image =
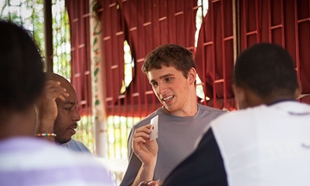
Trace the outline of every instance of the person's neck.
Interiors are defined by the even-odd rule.
[[[0,126],[0,140],[11,137],[24,136],[34,136],[35,132],[35,123],[36,121],[35,114],[33,114],[33,110],[27,109],[26,111],[22,112],[15,112],[8,115],[5,120],[1,121]]]
[[[184,108],[171,112],[164,107],[163,107],[166,113],[177,116],[181,117],[194,116],[198,111],[198,104],[194,104],[196,105],[187,106],[189,107]]]
[[[271,96],[267,97],[264,101],[265,105],[270,105],[285,101],[296,101],[296,98],[292,95],[274,95],[276,96]]]
[[[279,99],[275,100],[272,102],[267,103],[266,105],[269,106],[282,102],[289,101],[297,101],[294,99]]]

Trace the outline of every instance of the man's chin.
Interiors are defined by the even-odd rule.
[[[62,144],[69,142],[72,138],[70,137],[72,136],[66,138],[62,138],[62,139],[58,141],[61,145]]]

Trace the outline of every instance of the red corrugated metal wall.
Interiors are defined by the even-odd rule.
[[[89,4],[89,0],[66,0],[66,7],[68,12],[70,25],[71,51],[71,83],[76,90],[77,96],[79,103],[79,110],[81,117],[77,133],[74,137],[78,137],[78,140],[80,140],[92,151],[94,151],[93,129],[92,114],[92,101],[91,92],[90,55],[90,23]]]
[[[302,94],[310,94],[310,54],[309,50],[310,46],[310,0],[279,0],[275,1],[269,0],[255,0],[251,1],[247,0],[240,0],[240,38],[237,39],[240,41],[240,49],[243,50],[257,42],[269,42],[276,43],[286,48],[296,62],[296,68],[302,87]],[[303,102],[310,103],[310,97],[309,96],[300,100]]]
[[[70,24],[71,46],[71,68],[72,66],[71,75],[71,82],[75,88],[80,102],[80,111],[82,115],[91,115],[91,101],[90,70],[90,20],[89,7],[88,1],[83,0],[79,0],[72,3],[68,3],[72,1],[66,1],[67,8],[69,16]]]
[[[147,53],[159,45],[167,43],[174,43],[182,45],[195,52],[198,72],[203,82],[206,94],[212,100],[204,103],[219,108],[233,108],[234,104],[231,86],[232,72],[235,52],[239,52],[251,45],[258,42],[273,42],[284,46],[291,54],[296,62],[296,68],[303,85],[303,93],[310,93],[309,61],[310,29],[309,0],[280,0],[276,1],[266,0],[209,0],[208,14],[204,17],[202,27],[200,31],[197,50],[194,45],[195,21],[197,6],[196,0],[154,0],[150,1],[132,0],[102,0],[101,16],[103,27],[103,45],[106,70],[106,77],[107,95],[106,102],[109,114],[126,115],[143,117],[158,107],[158,103],[145,76],[141,71],[141,66]],[[89,26],[88,8],[87,3],[79,1],[80,7],[69,11],[69,15],[82,18],[78,23],[75,18],[71,18],[72,37],[74,46],[72,58],[73,76],[72,81],[76,83],[79,94],[87,101],[89,86],[89,62],[88,38],[82,35],[88,32],[87,26]],[[124,53],[123,48],[125,39],[129,43],[135,63],[133,71],[133,81],[124,94],[119,94],[124,76]],[[234,44],[234,31],[236,31],[235,39],[237,44]],[[233,12],[233,6],[239,11]],[[66,1],[68,5],[73,1]],[[237,20],[233,20],[235,14]]]
[[[231,87],[232,81],[232,72],[234,61],[234,36],[232,0],[209,0],[209,7],[207,15],[203,19],[202,26],[199,35],[196,57],[197,70],[204,84],[204,88],[206,95],[211,99],[208,102],[204,101],[204,104],[218,108],[231,110],[235,108],[232,89]]]

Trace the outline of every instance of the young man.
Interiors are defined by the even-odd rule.
[[[107,170],[91,156],[75,152],[69,151],[52,143],[42,140],[40,136],[53,135],[55,133],[36,133],[36,127],[37,119],[35,107],[36,102],[43,92],[45,77],[43,71],[43,63],[38,48],[28,32],[23,28],[13,23],[0,20],[0,98],[0,185],[21,186],[28,186],[32,185],[49,186],[55,185],[60,186],[66,186],[70,185],[81,186],[91,186],[99,185],[112,186],[114,184]]]
[[[177,166],[164,182],[164,186],[186,185],[197,186],[210,185],[214,186],[237,185],[256,185],[273,186],[277,185],[286,186],[297,185],[302,186],[310,185],[309,175],[310,169],[310,106],[296,101],[300,93],[300,89],[293,61],[287,51],[278,45],[266,43],[260,43],[249,48],[240,55],[236,62],[234,72],[234,92],[239,105],[242,110],[225,114],[211,122],[211,127],[203,137],[194,153]]]
[[[163,106],[135,125],[132,129],[128,138],[129,158],[129,164],[121,185],[138,185],[141,181],[164,180],[170,171],[194,150],[194,145],[197,139],[209,123],[212,120],[224,112],[224,111],[197,104],[196,87],[195,83],[196,79],[196,72],[193,55],[190,51],[181,46],[171,44],[167,44],[157,48],[148,54],[143,65],[142,70],[146,74],[156,96]],[[150,121],[154,116],[158,116],[158,138],[155,140],[150,140],[151,127]]]
[[[39,117],[40,124],[39,125],[38,131],[42,132],[46,132],[55,133],[57,136],[44,137],[59,144],[69,149],[80,152],[85,152],[91,154],[88,148],[82,143],[71,138],[76,133],[75,130],[78,127],[77,122],[81,119],[78,110],[78,103],[77,99],[76,92],[70,83],[63,77],[59,75],[52,73],[46,73],[47,80],[44,89],[44,93],[41,98],[38,105]],[[63,96],[64,100],[61,99]]]

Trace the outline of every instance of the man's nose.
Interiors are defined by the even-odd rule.
[[[73,113],[72,118],[74,121],[79,121],[81,119],[78,109],[76,108]]]
[[[164,94],[167,90],[167,86],[164,84],[159,84],[158,87],[158,93],[160,94]]]

